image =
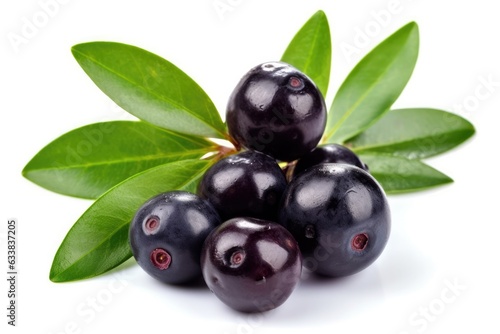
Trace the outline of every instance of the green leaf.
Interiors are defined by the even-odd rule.
[[[412,159],[419,159],[436,155],[451,149],[462,143],[474,134],[475,130],[471,123],[459,116],[445,111],[433,109],[401,109],[399,110],[391,110],[372,126],[348,143],[357,153],[366,152],[379,152],[402,156]]]
[[[324,12],[320,10],[313,15],[296,34],[288,46],[282,57],[282,61],[292,65],[306,74],[314,81],[324,96],[326,96],[330,77],[331,57],[331,39],[329,26],[327,18]]]
[[[415,22],[411,22],[396,32],[377,46],[360,61],[350,73],[337,92],[329,112],[327,125],[323,141],[331,143],[342,143],[365,130],[386,112],[397,99],[409,80],[417,60],[419,44],[418,26]]]
[[[187,160],[162,165],[131,177],[110,190],[98,199],[78,220],[70,230],[60,246],[54,258],[50,273],[50,280],[54,282],[65,282],[93,277],[106,272],[122,263],[132,256],[128,241],[128,235],[129,225],[138,208],[147,200],[160,193],[173,190],[182,190],[195,192],[198,181],[210,165],[210,161],[196,160]]]
[[[92,42],[73,46],[72,53],[80,65],[98,87],[120,106],[125,110],[143,120],[163,128],[187,134],[208,137],[225,138],[225,127],[212,101],[199,85],[185,73],[168,61],[154,54],[134,46],[119,43],[107,42]]]
[[[410,160],[406,158],[381,154],[371,153],[364,153],[359,155],[360,159],[369,166],[370,172],[377,180],[388,194],[417,191],[453,182],[451,178],[420,161],[416,160]]]
[[[37,184],[52,191],[67,195],[86,198],[96,198],[115,185],[129,177],[150,168],[169,162],[188,159],[199,158],[213,149],[214,145],[206,140],[201,138],[184,135],[160,129],[143,122],[121,121],[113,121],[93,124],[82,127],[69,132],[56,139],[41,150],[26,166],[23,171],[23,175],[28,179]]]

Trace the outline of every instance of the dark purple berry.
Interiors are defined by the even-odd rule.
[[[293,179],[284,195],[280,215],[279,222],[289,230],[298,242],[303,255],[304,266],[312,271],[322,275],[335,277],[351,275],[364,269],[376,260],[382,252],[388,240],[391,220],[389,207],[384,191],[373,177],[365,171],[353,165],[327,163],[314,166]]]
[[[323,163],[341,163],[353,165],[368,171],[368,166],[362,162],[356,154],[347,147],[337,144],[326,144],[328,145],[319,146],[298,160],[294,168],[293,176],[296,176],[313,166]]]
[[[268,221],[251,218],[235,218],[225,222],[213,231],[207,238],[204,244],[201,257],[203,276],[208,286],[221,301],[234,309],[244,312],[263,312],[278,307],[290,296],[300,279],[302,263],[299,248],[295,240],[287,230],[278,224]]]
[[[229,100],[226,117],[229,133],[237,144],[247,148],[263,152],[279,160],[286,161],[292,161],[301,157],[315,148],[323,134],[326,123],[326,109],[323,97],[315,84],[304,74],[290,65],[282,62],[268,62],[252,68],[240,81],[233,92]]]
[[[132,252],[139,265],[149,274],[162,282],[175,284],[186,283],[201,276],[200,253],[205,238],[214,228],[220,224],[220,219],[214,208],[206,201],[191,193],[180,191],[174,191],[161,194],[147,201],[137,212],[130,226],[129,237]]]
[[[276,220],[280,201],[287,184],[285,176],[275,159],[261,153],[253,151],[245,151],[222,159],[212,166],[204,175],[199,185],[198,194],[209,201],[219,213],[223,221],[236,217],[248,216],[263,219]]]

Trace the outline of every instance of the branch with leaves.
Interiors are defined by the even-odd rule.
[[[71,51],[79,64],[97,86],[117,104],[141,121],[116,121],[91,124],[66,133],[43,148],[24,168],[23,175],[33,182],[49,190],[66,195],[96,200],[71,228],[55,256],[49,278],[55,282],[78,280],[102,274],[116,267],[132,256],[128,242],[129,224],[140,205],[158,193],[174,190],[196,191],[198,180],[212,164],[234,150],[213,143],[210,138],[229,139],[227,129],[211,99],[197,83],[172,63],[152,53],[134,46],[111,42],[92,42],[74,46]],[[353,149],[369,167],[371,173],[389,194],[420,190],[452,182],[451,178],[426,164],[420,160],[450,150],[471,137],[475,131],[471,123],[459,116],[445,111],[426,108],[390,109],[410,79],[418,57],[419,37],[417,24],[411,21],[377,46],[355,66],[336,93],[328,114],[328,120],[322,143],[341,143]],[[328,20],[323,11],[317,11],[293,38],[281,59],[307,74],[318,86],[323,95],[327,94],[330,75],[332,47]]]

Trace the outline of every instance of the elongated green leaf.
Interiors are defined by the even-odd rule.
[[[342,143],[365,130],[386,112],[400,95],[407,83],[413,71],[418,56],[419,40],[418,28],[416,22],[410,22],[377,46],[358,63],[348,76],[341,86],[335,97],[329,112],[327,126],[325,132],[324,141],[331,143]]]
[[[170,162],[195,158],[199,158],[214,148],[213,144],[202,138],[184,135],[160,129],[143,122],[119,121],[91,124],[69,132],[50,143],[37,154],[26,166],[23,171],[23,175],[34,183],[53,191],[67,195],[86,198],[96,198],[115,185],[133,175],[153,167]]]
[[[400,110],[391,110],[372,126],[349,142],[357,153],[366,152],[379,152],[408,157],[412,159],[419,159],[436,155],[451,149],[460,144],[473,135],[475,131],[471,123],[459,116],[445,111],[433,109],[402,109]]]
[[[362,161],[368,165],[370,172],[380,183],[388,194],[417,191],[453,182],[451,178],[420,161],[407,159],[408,158],[372,153],[364,153],[359,155]]]
[[[72,49],[72,53],[83,69],[100,89],[125,110],[139,118],[158,126],[175,131],[188,134],[209,137],[225,138],[225,127],[212,101],[197,83],[177,67],[166,60],[154,54],[134,46],[119,43],[107,42],[92,42],[76,45]]]
[[[331,39],[329,26],[327,18],[324,12],[320,10],[313,15],[296,34],[288,46],[282,57],[282,61],[292,65],[306,74],[314,81],[324,96],[326,96],[330,77],[331,57]]]
[[[60,282],[76,280],[93,277],[108,271],[127,260],[131,255],[128,239],[129,225],[137,209],[150,198],[162,192],[174,190],[183,190],[195,192],[198,181],[209,166],[211,162],[199,160],[186,160],[162,165],[136,175],[121,183],[99,198],[79,219],[70,230],[55,255],[50,273],[50,279],[55,282]]]

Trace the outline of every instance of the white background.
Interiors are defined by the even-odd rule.
[[[411,333],[498,332],[499,297],[498,251],[499,223],[498,138],[500,95],[500,58],[498,10],[492,0],[461,1],[399,0],[396,12],[376,19],[377,13],[393,8],[390,0],[326,1],[308,1],[220,0],[231,9],[218,13],[215,0],[195,1],[61,1],[52,17],[20,46],[14,47],[7,36],[20,35],[26,22],[42,18],[40,1],[2,1],[0,6],[1,38],[0,84],[1,138],[0,274],[0,326],[2,332],[63,333],[155,332],[246,333],[303,332],[306,328],[318,333]],[[332,78],[327,103],[355,63],[374,46],[406,23],[414,20],[419,24],[421,41],[419,60],[412,79],[394,107],[433,107],[452,111],[470,120],[476,126],[477,134],[465,144],[450,152],[426,161],[456,179],[454,184],[423,192],[390,197],[393,220],[391,239],[384,253],[373,266],[354,276],[337,280],[304,279],[286,303],[276,310],[257,316],[238,314],[222,304],[205,288],[192,289],[164,286],[151,279],[131,260],[114,272],[94,279],[66,284],[56,284],[49,281],[48,276],[53,256],[68,230],[92,202],[51,193],[22,178],[21,170],[34,154],[53,139],[76,127],[95,122],[129,117],[100,92],[72,58],[69,47],[80,42],[107,40],[137,45],[165,57],[191,75],[208,93],[222,113],[230,93],[240,77],[250,68],[262,62],[279,59],[290,39],[308,18],[319,9],[323,9],[329,18],[333,42]],[[6,246],[6,221],[13,217],[18,219],[19,237],[18,328],[7,326]],[[342,52],[346,45],[357,46],[359,53],[349,55]],[[371,35],[363,40],[360,31],[366,31]]]

